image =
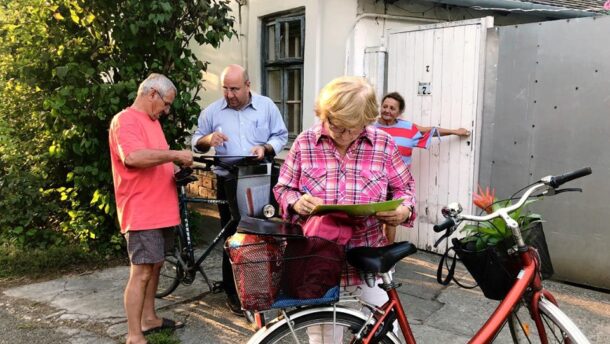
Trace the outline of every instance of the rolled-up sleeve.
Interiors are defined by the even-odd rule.
[[[198,120],[198,125],[195,131],[192,136],[191,141],[191,146],[194,151],[198,151],[196,145],[199,139],[213,132],[211,116],[210,107],[208,107],[200,113]]]

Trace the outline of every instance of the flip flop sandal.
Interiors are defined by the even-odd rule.
[[[165,330],[167,329],[173,331],[177,329],[181,328],[185,326],[185,324],[181,322],[177,322],[173,320],[165,318],[162,318],[162,324],[159,326],[143,331],[142,330],[143,335],[147,335]]]

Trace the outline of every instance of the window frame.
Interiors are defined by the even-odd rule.
[[[276,103],[279,109],[287,128],[290,128],[289,124],[292,120],[294,125],[294,131],[289,131],[289,139],[292,140],[303,130],[303,88],[304,84],[303,77],[305,37],[305,12],[303,7],[289,12],[278,13],[264,17],[261,22],[262,28],[261,65],[262,85],[261,90],[263,95],[268,95],[269,72],[274,71],[280,71],[280,97],[279,104]],[[300,27],[299,57],[281,57],[281,26],[287,23],[295,21],[299,23]],[[288,83],[289,73],[295,70],[299,71],[300,100],[295,102],[301,104],[299,114],[294,114],[293,118],[289,118],[288,109],[295,101],[289,100],[288,87]],[[269,27],[274,26],[274,46],[275,56],[269,57]],[[271,99],[275,102],[277,99]]]

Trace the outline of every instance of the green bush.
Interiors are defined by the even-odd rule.
[[[208,62],[198,60],[188,47],[193,44],[209,44],[215,47],[234,34],[227,0],[178,1],[32,0],[16,0],[0,4],[0,156],[0,240],[24,247],[44,247],[64,245],[69,242],[76,242],[87,249],[120,249],[122,241],[118,234],[107,140],[107,129],[112,116],[133,102],[139,82],[152,72],[163,73],[175,82],[178,92],[170,116],[162,121],[168,141],[173,148],[181,148],[200,111],[199,105],[202,76]]]

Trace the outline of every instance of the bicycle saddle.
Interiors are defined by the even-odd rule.
[[[346,254],[347,261],[356,268],[366,273],[383,273],[387,272],[400,260],[405,257],[417,252],[417,248],[411,243],[406,241],[404,242],[400,242],[381,247],[357,247],[348,250]]]

